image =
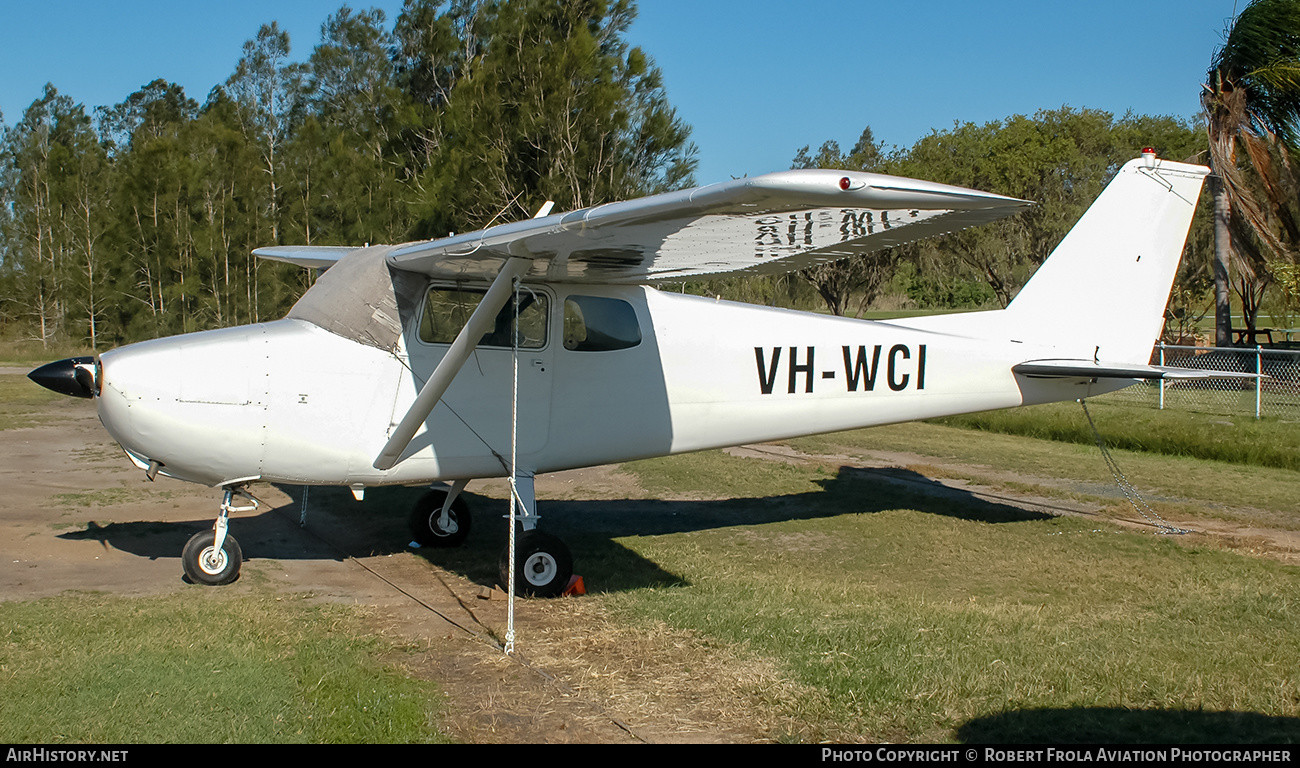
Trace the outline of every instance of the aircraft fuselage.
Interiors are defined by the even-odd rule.
[[[1083,396],[1079,382],[1025,379],[1010,372],[1014,363],[1034,355],[1023,343],[982,340],[895,325],[761,307],[629,286],[530,286],[548,299],[544,339],[518,352],[518,467],[536,473]],[[395,467],[380,471],[371,465],[392,430],[448,347],[423,339],[418,318],[408,318],[397,352],[367,346],[296,319],[191,334],[131,345],[102,354],[102,388],[97,401],[101,422],[141,467],[157,460],[166,475],[211,485],[228,485],[253,479],[290,483],[371,486],[508,475],[515,368],[511,348],[479,345]],[[620,300],[634,309],[641,341],[626,348],[593,351],[569,348],[563,311],[573,295]]]

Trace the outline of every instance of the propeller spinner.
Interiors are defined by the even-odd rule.
[[[39,385],[58,393],[82,398],[93,398],[99,391],[99,374],[98,363],[94,357],[76,357],[49,363],[30,372],[27,377]]]

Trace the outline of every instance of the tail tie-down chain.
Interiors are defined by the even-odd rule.
[[[1101,437],[1088,409],[1084,399],[1079,399],[1080,403],[1094,436],[1095,441],[1119,489],[1135,510],[1155,528],[1157,533],[1165,535],[1185,534],[1191,532],[1174,526],[1165,520],[1146,502],[1138,491],[1127,479],[1120,469]]]

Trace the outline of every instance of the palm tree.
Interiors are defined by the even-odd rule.
[[[1253,330],[1260,296],[1270,280],[1265,251],[1280,262],[1293,262],[1300,235],[1292,208],[1296,176],[1290,161],[1300,135],[1300,0],[1253,0],[1237,18],[1226,36],[1225,44],[1215,53],[1202,94],[1214,176],[1211,180],[1215,209],[1216,345],[1225,346],[1232,342],[1229,297],[1229,259],[1234,260],[1239,274],[1239,293],[1243,296],[1247,327]],[[1238,143],[1245,149],[1251,174],[1248,178],[1236,155]],[[1265,199],[1262,203],[1255,191],[1261,191]]]

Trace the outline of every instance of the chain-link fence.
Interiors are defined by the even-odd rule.
[[[1106,400],[1205,413],[1232,415],[1250,414],[1256,418],[1269,417],[1300,422],[1300,351],[1253,348],[1220,348],[1172,346],[1161,343],[1153,350],[1152,364],[1176,367],[1250,373],[1262,372],[1266,376],[1258,379],[1215,379],[1146,381],[1102,397]]]

